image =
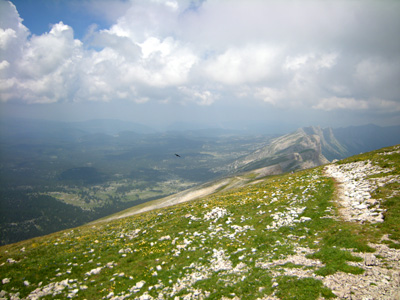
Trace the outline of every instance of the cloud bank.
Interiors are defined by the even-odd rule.
[[[400,1],[239,1],[184,1],[134,0],[124,3],[125,11],[113,12],[109,1],[83,3],[87,9],[91,7],[108,18],[115,18],[109,28],[100,30],[93,26],[87,30],[87,35],[81,40],[74,38],[74,29],[61,21],[53,25],[49,31],[40,35],[32,35],[24,25],[15,6],[10,1],[0,0],[0,101],[22,103],[97,102],[130,101],[137,104],[152,102],[167,105],[171,103],[186,105],[211,106],[217,103],[264,103],[272,107],[289,109],[372,111],[380,113],[400,112],[400,31]]]

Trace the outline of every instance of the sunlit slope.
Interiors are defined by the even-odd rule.
[[[333,169],[323,166],[295,173],[254,180],[241,187],[224,190],[222,186],[213,194],[187,202],[105,222],[90,225],[6,246],[0,248],[1,297],[8,299],[66,298],[87,299],[317,299],[325,298],[354,299],[395,299],[399,297],[400,269],[400,202],[399,185],[400,147],[396,146],[353,157],[337,163]],[[381,214],[384,219],[365,219]]]

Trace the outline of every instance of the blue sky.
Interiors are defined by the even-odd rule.
[[[312,125],[337,127],[373,123],[380,125],[400,125],[400,1],[344,1],[210,0],[206,1],[174,0],[0,0],[0,99],[1,117],[22,117],[77,121],[99,118],[122,119],[161,128],[175,122],[193,123],[205,127],[228,127],[243,128],[259,124],[277,131]]]

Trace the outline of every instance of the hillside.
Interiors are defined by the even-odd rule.
[[[105,221],[6,246],[0,248],[1,298],[10,299],[68,298],[87,299],[324,299],[398,299],[400,295],[400,145],[357,156],[332,164],[294,173],[256,179],[249,174],[246,184],[226,189],[221,186],[209,195],[176,205],[157,209],[128,217]]]

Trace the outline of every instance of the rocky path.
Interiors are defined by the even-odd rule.
[[[385,176],[377,178],[367,178],[373,175],[389,173],[392,169],[382,168],[376,165],[372,165],[370,161],[360,161],[357,162],[339,165],[332,164],[327,166],[325,170],[326,175],[333,177],[338,183],[338,202],[341,215],[346,221],[354,221],[362,223],[366,222],[375,223],[383,222],[383,214],[384,210],[380,206],[381,199],[371,199],[371,193],[378,187],[394,181],[399,181],[399,178],[395,176]]]
[[[338,195],[336,200],[339,209],[340,215],[346,221],[362,223],[379,223],[384,222],[384,210],[381,206],[382,199],[375,199],[370,195],[379,187],[400,180],[399,176],[387,175],[392,170],[388,168],[382,168],[373,164],[369,161],[360,161],[346,164],[331,164],[325,167],[324,171],[326,175],[334,178],[338,184]],[[368,244],[377,251],[373,253],[351,253],[362,258],[364,262],[352,263],[355,266],[361,267],[366,271],[360,275],[338,272],[323,279],[324,285],[332,289],[339,299],[358,299],[362,300],[383,299],[400,299],[400,249],[389,248],[386,244]],[[382,237],[381,241],[388,239],[387,235]]]

